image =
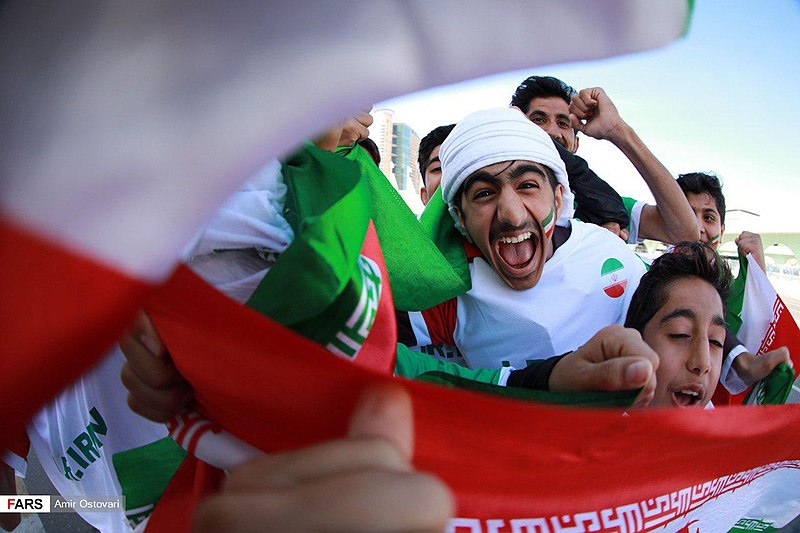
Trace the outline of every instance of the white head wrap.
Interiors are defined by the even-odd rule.
[[[574,214],[574,196],[570,188],[564,164],[552,140],[545,131],[531,122],[522,112],[515,108],[498,108],[472,113],[459,122],[443,143],[439,154],[443,173],[441,183],[443,196],[456,223],[457,228],[464,233],[455,214],[454,198],[467,178],[479,169],[500,162],[519,160],[535,162],[550,168],[563,188],[563,206],[557,224],[565,227]]]

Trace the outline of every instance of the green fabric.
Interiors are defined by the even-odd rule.
[[[729,329],[733,334],[737,334],[742,324],[741,314],[744,300],[748,261],[740,252],[739,257],[739,272],[736,278],[732,282],[726,304],[725,319]]]
[[[728,533],[766,532],[779,531],[774,527],[772,522],[768,522],[756,519],[746,518],[741,518]]]
[[[641,389],[633,391],[601,392],[556,392],[542,391],[511,387],[504,387],[475,381],[458,376],[438,371],[434,371],[419,376],[417,380],[454,388],[460,388],[519,400],[582,407],[629,407],[633,404]]]
[[[247,303],[250,307],[324,346],[333,341],[359,304],[365,278],[375,279],[370,268],[359,256],[370,220],[369,191],[357,164],[309,144],[286,161],[281,170],[287,190],[285,216],[295,233],[295,238],[261,282]]]
[[[170,436],[147,445],[117,453],[112,456],[112,462],[124,496],[126,511],[137,510],[133,513],[126,512],[126,516],[134,525],[140,522],[149,515],[187,454]]]
[[[631,225],[632,221],[632,211],[634,207],[638,200],[628,197],[623,196],[622,199],[624,207],[629,217],[629,224],[626,229],[630,232]]]
[[[391,284],[395,306],[400,311],[422,311],[469,291],[471,286],[467,262],[461,239],[445,206],[439,189],[429,204],[420,222],[364,149],[356,146],[338,149],[337,154],[358,164],[369,191],[371,216],[379,238]]]
[[[746,397],[743,403],[746,405],[776,405],[784,404],[790,393],[795,379],[795,371],[787,365],[783,363],[775,368],[766,378],[756,383]]]
[[[470,369],[460,365],[432,357],[424,353],[411,350],[403,344],[398,343],[395,371],[396,375],[411,379],[415,379],[424,374],[432,372],[440,372],[479,382],[497,385],[501,374],[501,370],[485,369]]]

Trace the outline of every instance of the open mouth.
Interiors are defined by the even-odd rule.
[[[673,405],[680,407],[702,407],[701,402],[705,396],[704,390],[702,386],[693,384],[671,390],[670,392]]]
[[[495,243],[495,249],[499,258],[503,261],[505,269],[510,273],[516,275],[520,275],[527,274],[526,270],[532,263],[538,248],[538,236],[529,231],[517,235],[500,237]]]

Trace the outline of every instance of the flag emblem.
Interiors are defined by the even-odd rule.
[[[624,268],[623,264],[616,258],[608,258],[603,264],[601,268],[601,273],[604,291],[610,298],[618,298],[624,294],[627,284],[627,278],[621,278]]]
[[[555,224],[554,209],[551,207],[550,213],[548,215],[542,222],[545,238],[549,238],[552,235]]]

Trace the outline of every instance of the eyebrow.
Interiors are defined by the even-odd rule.
[[[428,166],[429,166],[435,163],[440,163],[440,159],[438,156],[433,158],[428,161]]]
[[[529,115],[534,115],[547,116],[547,113],[543,110],[535,109],[529,113],[531,114]],[[564,113],[557,113],[555,116],[560,119],[564,119],[568,120],[569,119],[569,115]]]
[[[532,164],[524,164],[515,168],[503,178],[507,181],[514,181],[526,173],[533,173],[539,175],[542,180],[546,181],[547,177],[543,170]],[[501,180],[498,176],[493,175],[488,172],[480,170],[471,175],[467,180],[463,190],[465,195],[476,182],[481,181],[493,184],[498,184]]]
[[[663,325],[675,318],[682,317],[692,319],[696,319],[697,317],[696,313],[691,309],[687,308],[678,308],[668,314],[660,320],[660,325]],[[712,319],[712,324],[724,327],[727,327],[724,319],[721,315],[715,315]]]

